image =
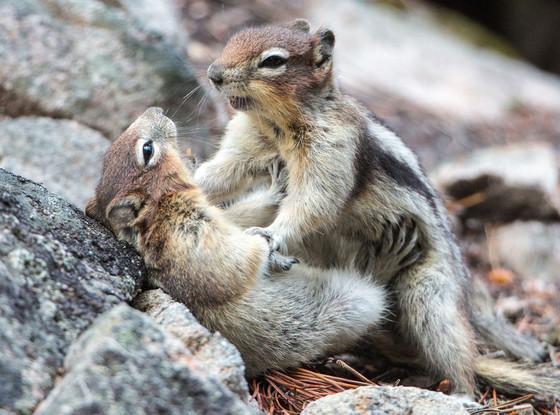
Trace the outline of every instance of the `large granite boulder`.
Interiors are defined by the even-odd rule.
[[[212,414],[252,414],[242,360],[238,351],[218,333],[211,333],[197,322],[184,305],[174,301],[160,290],[146,291],[135,299],[134,304],[147,313],[142,313],[125,304],[132,301],[140,290],[144,274],[143,261],[131,247],[116,240],[110,232],[67,202],[35,183],[0,169],[0,351],[0,414],[180,414],[189,413]]]
[[[341,84],[356,96],[376,95],[380,90],[395,98],[401,98],[430,112],[445,116],[455,121],[492,121],[508,115],[515,105],[540,108],[560,112],[560,80],[530,65],[498,53],[494,50],[480,48],[445,25],[434,11],[421,4],[400,9],[388,7],[384,2],[364,2],[357,0],[341,2],[334,0],[311,0],[305,3],[307,15],[313,22],[330,26],[337,36],[336,61],[338,70],[342,73]]]
[[[83,215],[78,209],[34,183],[0,169],[0,351],[0,407],[7,413],[30,414],[34,407],[49,393],[62,369],[65,356],[70,344],[87,328],[98,315],[123,302],[131,300],[138,290],[143,276],[142,259],[123,243],[116,241],[109,231]]]
[[[247,383],[244,376],[244,364],[238,350],[218,332],[211,333],[208,329],[200,324],[184,304],[175,301],[160,289],[143,291],[134,300],[133,305],[150,316],[169,333],[178,338],[183,344],[204,366],[208,373],[217,378],[234,393],[246,402],[249,395]]]
[[[65,361],[65,375],[50,395],[38,408],[35,415],[103,414],[107,415],[180,414],[249,414],[254,412],[206,369],[205,365],[192,355],[177,338],[164,332],[152,319],[126,305],[121,305],[103,315],[73,344]]]

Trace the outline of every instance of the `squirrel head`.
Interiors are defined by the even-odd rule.
[[[193,187],[191,176],[179,154],[176,141],[177,131],[174,123],[164,115],[162,109],[153,107],[147,110],[113,143],[104,156],[102,175],[96,189],[96,194],[86,205],[86,214],[109,227],[119,238],[135,245],[138,233],[155,212],[159,201],[166,194]]]
[[[287,24],[245,29],[235,35],[228,41],[219,58],[211,64],[208,70],[208,76],[212,84],[225,95],[234,109],[284,117],[297,113],[302,103],[332,82],[332,60],[335,37],[331,30],[324,28],[311,32],[309,23],[301,18]]]

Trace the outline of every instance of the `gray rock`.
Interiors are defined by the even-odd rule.
[[[362,387],[328,396],[311,403],[303,410],[302,415],[325,415],[329,414],[366,415],[405,414],[414,415],[465,415],[469,413],[463,406],[461,400],[440,393],[412,387],[395,387],[385,386],[379,387],[374,386],[370,387]]]
[[[560,224],[546,224],[539,222],[515,222],[515,223],[494,228],[488,233],[488,247],[494,261],[512,270],[526,281],[538,282],[548,284],[560,281]]]
[[[475,218],[492,222],[509,222],[517,219],[528,220],[560,220],[560,214],[558,210],[558,166],[553,146],[543,143],[524,143],[505,146],[488,148],[476,151],[469,155],[442,164],[431,173],[430,177],[441,190],[458,202],[462,208],[461,216],[465,218]]]
[[[125,1],[75,0],[3,0],[0,6],[0,113],[11,116],[36,115],[74,119],[114,138],[149,106],[160,106],[167,109],[179,119],[184,119],[198,110],[198,100],[203,94],[201,90],[181,106],[184,96],[199,86],[185,58],[181,42],[168,22],[151,23],[146,11],[136,10],[144,4],[153,3],[145,0],[140,4]],[[173,16],[174,10],[170,2],[160,1],[157,15]],[[170,29],[162,32],[164,26]],[[130,14],[127,9],[136,11]]]
[[[212,333],[198,322],[184,304],[175,301],[161,289],[144,291],[136,297],[133,303],[134,307],[148,314],[168,332],[176,336],[191,353],[204,364],[207,371],[226,385],[229,389],[243,400],[247,402],[249,394],[248,386],[244,376],[244,365],[239,351],[219,333]]]
[[[84,207],[89,197],[93,196],[96,184],[99,177],[104,154],[110,144],[100,133],[74,121],[66,120],[57,120],[41,117],[22,117],[0,121],[0,167],[45,185],[49,190],[62,196],[80,208]]]
[[[186,53],[187,43],[187,34],[179,17],[180,13],[176,6],[176,2],[172,2],[169,0],[114,0],[111,4],[117,4],[125,10],[132,17],[137,21],[144,31],[150,31],[156,35],[162,35],[178,49]]]
[[[131,300],[138,290],[143,274],[142,260],[128,246],[115,240],[108,230],[83,215],[79,210],[39,185],[0,169],[0,351],[0,407],[7,413],[27,414],[47,395],[62,367],[64,358],[70,345],[91,323],[98,315],[120,303]]]
[[[407,6],[400,12],[379,2],[320,0],[305,1],[305,10],[301,13],[314,22],[329,26],[334,30],[337,38],[336,65],[341,74],[341,86],[358,97],[384,90],[394,97],[401,98],[429,111],[455,121],[490,121],[506,116],[515,105],[560,111],[560,80],[525,63],[482,49],[452,34],[446,25],[438,23],[436,16],[426,7]]]
[[[253,413],[251,409],[225,387],[173,336],[167,334],[148,317],[126,305],[121,305],[100,317],[72,346],[65,363],[65,375],[45,401],[37,408],[36,415],[64,414],[130,414],[244,414]]]

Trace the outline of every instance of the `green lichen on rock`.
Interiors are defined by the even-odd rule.
[[[143,274],[142,259],[126,244],[116,241],[109,231],[89,218],[72,205],[33,182],[0,169],[0,351],[0,379],[0,407],[11,413],[29,413],[47,394],[54,385],[54,380],[62,368],[65,355],[70,345],[92,322],[98,315],[123,302],[130,301],[139,289]]]
[[[252,410],[199,363],[177,338],[164,332],[152,319],[126,305],[121,305],[99,317],[91,327],[72,346],[65,362],[65,376],[49,396],[37,409],[36,415],[98,413],[107,415],[176,414],[252,414]]]

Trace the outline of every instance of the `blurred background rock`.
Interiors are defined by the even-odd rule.
[[[200,158],[210,155],[228,118],[226,106],[207,85],[205,71],[233,32],[248,25],[282,22],[303,15],[315,25],[329,25],[337,33],[336,68],[342,88],[355,96],[387,122],[419,154],[425,167],[430,170],[442,162],[479,148],[521,142],[549,142],[557,152],[560,145],[560,78],[527,62],[523,57],[545,69],[556,70],[551,61],[559,56],[554,50],[560,43],[552,27],[560,17],[560,4],[553,0],[476,2],[393,0],[376,1],[294,0],[283,1],[213,0],[1,0],[0,7],[0,114],[7,117],[46,117],[54,119],[50,131],[62,120],[71,119],[113,140],[147,105],[162,105],[180,126],[180,141]],[[24,174],[33,170],[25,151],[33,152],[32,119],[27,118],[17,152],[11,145],[18,123],[7,123],[0,131],[0,145],[4,159],[11,158],[10,168]],[[69,182],[65,196],[82,207],[93,182],[85,176],[80,196]],[[29,176],[50,185],[47,176],[57,177],[55,166],[43,167],[45,179],[37,171]],[[57,143],[68,159],[83,156]],[[70,180],[78,183],[82,177],[78,169]],[[103,153],[103,145],[92,145],[94,152]],[[16,169],[19,161],[30,168]],[[89,163],[98,166],[99,155]],[[68,174],[64,172],[58,178],[63,182]]]
[[[451,0],[284,0],[0,0],[0,166],[43,184],[82,209],[93,190],[101,169],[103,154],[111,141],[150,105],[162,106],[178,124],[180,145],[202,159],[212,153],[230,113],[226,105],[208,85],[205,74],[208,64],[216,58],[231,33],[250,25],[282,22],[305,16],[315,26],[330,26],[336,33],[335,67],[342,89],[356,97],[379,116],[418,153],[426,169],[447,200],[469,267],[475,276],[489,283],[499,308],[521,331],[530,332],[560,347],[560,298],[560,249],[558,161],[560,143],[560,2],[555,0],[472,0],[467,2]],[[549,350],[553,362],[560,364],[558,348]]]

